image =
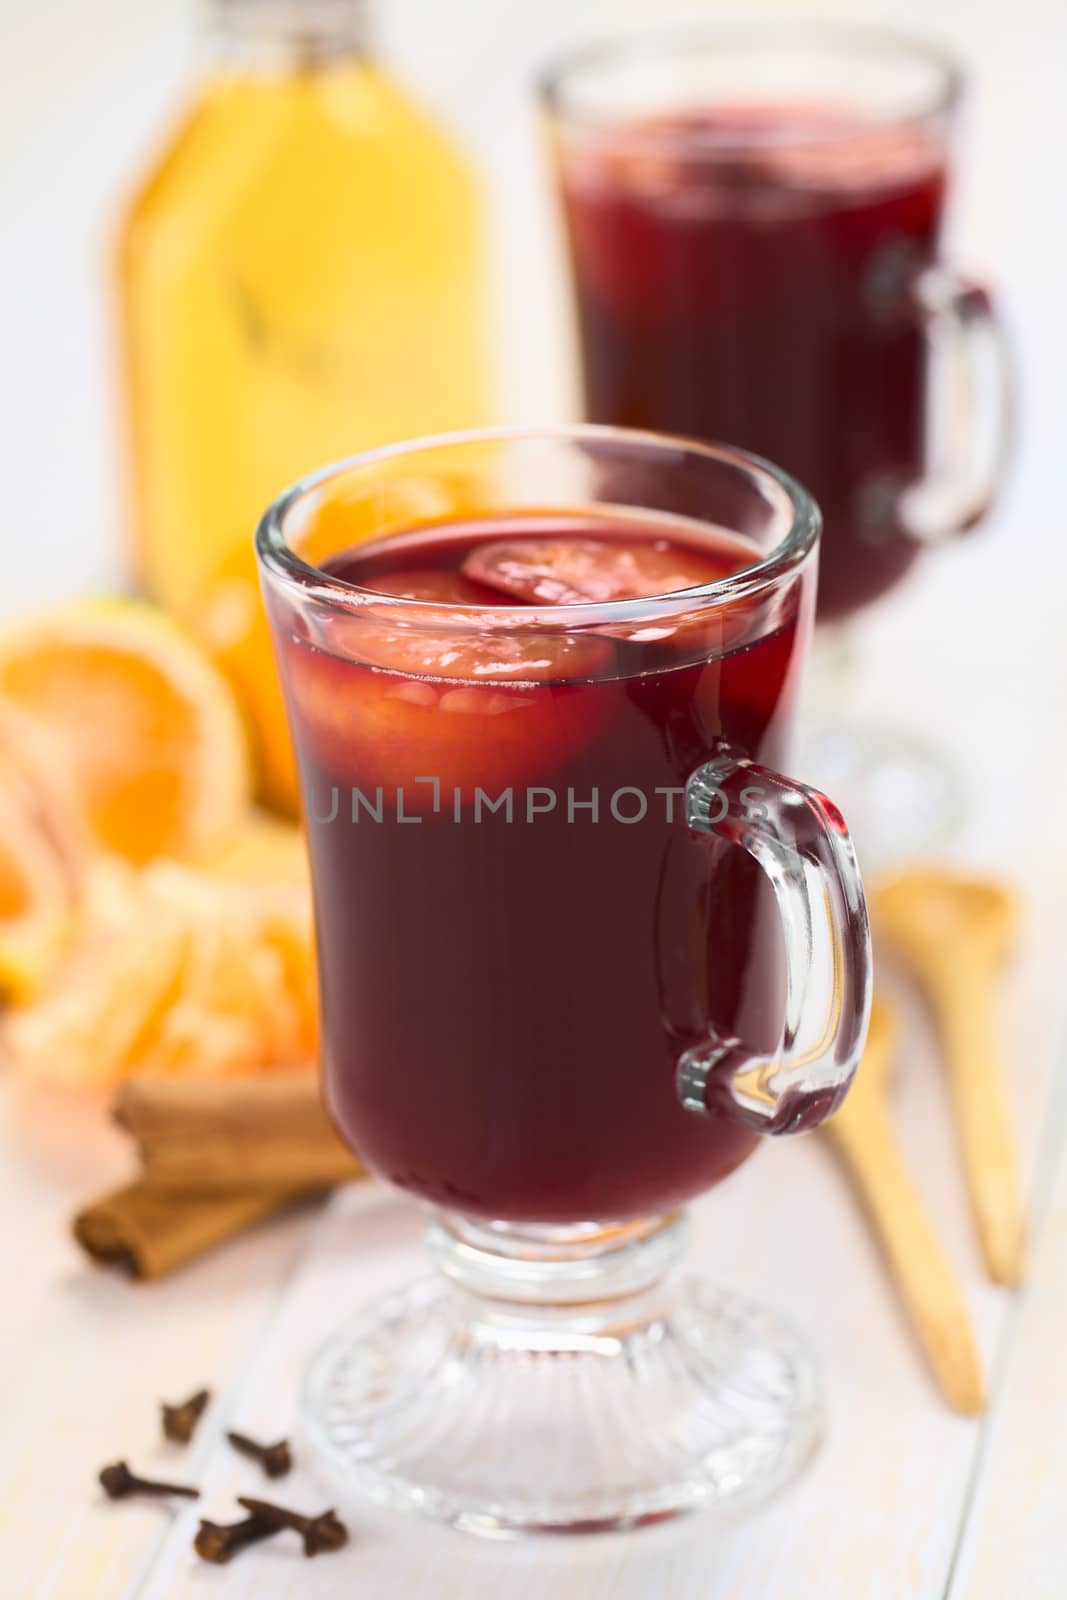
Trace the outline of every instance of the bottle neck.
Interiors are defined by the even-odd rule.
[[[234,68],[261,68],[269,70],[311,66],[349,55],[363,53],[367,47],[366,0],[207,0],[208,30],[215,59],[219,65]]]

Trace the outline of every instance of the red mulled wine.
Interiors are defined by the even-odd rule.
[[[903,577],[919,550],[895,514],[900,494],[923,476],[927,427],[925,338],[907,300],[914,275],[936,258],[947,178],[940,143],[918,122],[885,127],[821,107],[743,107],[631,123],[561,146],[562,182],[577,288],[587,412],[591,419],[728,442],[778,461],[812,492],[824,515],[819,602],[820,619],[840,618],[872,600]]]
[[[774,1050],[784,1007],[780,920],[765,876],[741,847],[689,831],[681,797],[688,777],[722,744],[782,768],[811,608],[809,563],[787,583],[639,625],[578,626],[574,606],[703,587],[753,563],[760,551],[738,536],[651,514],[521,512],[423,528],[353,549],[324,563],[327,574],[359,588],[316,632],[276,612],[275,627],[300,763],[316,889],[328,1102],[343,1134],[379,1173],[427,1201],[476,1217],[542,1225],[629,1218],[672,1208],[721,1179],[749,1154],[756,1137],[736,1120],[684,1110],[674,1083],[679,1054],[714,1030]]]

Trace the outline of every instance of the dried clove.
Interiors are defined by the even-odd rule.
[[[199,1490],[192,1487],[144,1479],[133,1473],[125,1461],[120,1461],[102,1468],[98,1475],[99,1482],[110,1499],[119,1499],[138,1494],[161,1496],[173,1495],[190,1498],[199,1498]]]
[[[313,1557],[319,1553],[340,1550],[348,1541],[348,1530],[331,1509],[315,1517],[308,1517],[282,1507],[250,1497],[241,1496],[238,1503],[255,1518],[270,1524],[276,1530],[291,1529],[302,1536],[306,1557]]]
[[[198,1532],[194,1540],[194,1549],[204,1560],[217,1564],[226,1564],[241,1550],[254,1543],[267,1539],[280,1531],[279,1525],[251,1514],[247,1519],[228,1525],[221,1525],[205,1519],[201,1520]]]
[[[183,1403],[178,1405],[161,1404],[162,1428],[165,1437],[170,1441],[182,1444],[189,1443],[201,1418],[209,1403],[211,1396],[209,1390],[203,1388]]]
[[[268,1477],[277,1478],[285,1475],[292,1469],[292,1458],[288,1441],[282,1440],[268,1447],[238,1432],[227,1431],[227,1439],[237,1451],[259,1462]]]

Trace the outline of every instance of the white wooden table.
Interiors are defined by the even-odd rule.
[[[1028,1291],[1013,1298],[982,1280],[941,1078],[921,1008],[904,994],[909,1031],[895,1096],[904,1143],[973,1309],[994,1398],[981,1424],[952,1417],[929,1382],[862,1218],[826,1147],[816,1138],[768,1148],[697,1208],[693,1266],[782,1308],[809,1332],[826,1364],[831,1422],[825,1447],[802,1481],[758,1514],[724,1524],[699,1519],[624,1537],[496,1545],[357,1509],[350,1549],[311,1564],[282,1541],[246,1553],[228,1570],[203,1567],[189,1549],[199,1510],[227,1519],[236,1493],[256,1491],[257,1473],[219,1441],[226,1425],[273,1437],[288,1431],[303,1362],[348,1308],[420,1269],[418,1217],[385,1191],[352,1191],[324,1208],[269,1225],[161,1285],[140,1288],[85,1264],[66,1232],[75,1205],[123,1174],[129,1154],[96,1107],[2,1085],[0,1284],[0,1600],[171,1600],[183,1596],[498,1600],[748,1600],[1063,1600],[1062,1517],[1067,1477],[1067,1168],[1058,1158],[1066,1129],[1064,946],[1067,647],[1061,384],[1067,335],[1061,281],[1067,234],[1058,169],[1067,123],[1050,7],[1018,0],[1011,10],[958,3],[940,7],[941,31],[962,45],[982,79],[957,237],[971,264],[997,267],[1022,347],[1027,403],[1023,456],[1006,506],[978,540],[929,560],[913,584],[863,623],[864,712],[941,738],[965,770],[972,809],[956,857],[1010,875],[1027,898],[1026,934],[1007,997],[1016,1114],[1034,1217],[1035,1252]],[[4,608],[100,582],[113,569],[104,334],[91,255],[129,154],[180,77],[184,38],[180,2],[42,0],[8,26],[0,72],[0,206],[17,246],[0,252],[1,436],[5,453]],[[654,1],[474,0],[389,0],[386,34],[402,64],[492,151],[508,280],[503,310],[516,354],[510,411],[523,419],[562,408],[551,331],[554,305],[532,189],[535,167],[518,84],[547,41],[611,17],[655,12]],[[200,1508],[103,1502],[94,1471],[117,1456],[203,1485]],[[159,1444],[156,1405],[205,1383],[218,1397],[189,1452]],[[285,1497],[316,1508],[327,1499],[304,1462]],[[930,23],[929,7],[915,3],[847,9]]]

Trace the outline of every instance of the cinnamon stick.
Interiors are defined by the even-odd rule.
[[[365,1172],[335,1132],[323,1108],[316,1073],[307,1069],[248,1078],[195,1080],[148,1075],[131,1079],[120,1089],[114,1105],[115,1117],[137,1142],[145,1179],[158,1191],[179,1195],[191,1192],[223,1195],[263,1188],[270,1190],[328,1187],[365,1176]]]
[[[94,1259],[123,1266],[139,1279],[157,1279],[256,1222],[305,1197],[366,1175],[331,1126],[322,1106],[316,1073],[304,1070],[222,1080],[145,1076],[129,1080],[118,1092],[113,1113],[137,1144],[143,1168],[141,1180],[105,1195],[84,1209],[74,1220],[74,1236]]]
[[[141,1180],[102,1197],[75,1216],[73,1227],[75,1238],[94,1260],[123,1267],[139,1280],[157,1279],[269,1215],[282,1210],[305,1196],[302,1190],[260,1188],[221,1195],[172,1194]]]

